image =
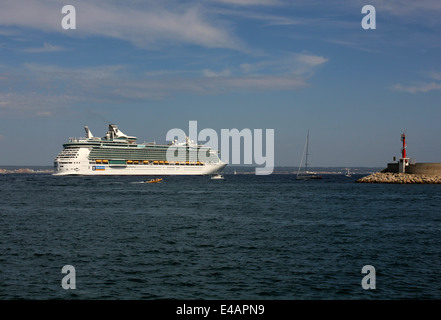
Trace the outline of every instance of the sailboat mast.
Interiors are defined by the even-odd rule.
[[[313,172],[308,172],[308,165],[309,145],[309,131],[308,129],[304,150],[301,162],[299,166],[299,170],[297,174],[297,179],[307,180],[314,179],[322,179],[322,175],[318,175]],[[302,165],[303,159],[306,154],[305,171],[301,176],[300,173],[300,169]]]
[[[308,170],[308,155],[309,139],[309,129],[307,133],[306,144],[306,155],[305,168],[305,172],[309,171]]]

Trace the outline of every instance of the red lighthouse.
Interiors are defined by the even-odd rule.
[[[401,136],[402,146],[403,144],[402,151],[402,158],[405,159],[406,157],[406,145],[405,141],[406,137],[404,133]]]
[[[405,173],[406,171],[406,166],[409,166],[409,158],[406,157],[406,137],[404,133],[401,135],[402,147],[402,156],[400,160],[399,158],[399,172],[401,173]]]

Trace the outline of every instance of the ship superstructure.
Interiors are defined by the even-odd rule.
[[[70,138],[68,143],[63,144],[64,149],[59,153],[54,162],[54,175],[175,175],[203,175],[214,174],[222,170],[227,164],[219,159],[217,151],[205,146],[195,144],[187,138],[185,142],[179,143],[175,141],[168,145],[152,143],[137,143],[137,137],[129,136],[120,131],[115,124],[109,124],[107,134],[103,137],[94,137],[89,128],[85,126],[86,138]]]

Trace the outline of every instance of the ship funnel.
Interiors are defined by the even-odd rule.
[[[109,132],[111,132],[111,136],[114,138],[122,137],[126,138],[128,136],[123,133],[123,132],[118,129],[117,125],[113,124],[109,124]]]
[[[89,126],[84,126],[84,128],[86,132],[86,138],[90,139],[93,138],[93,135],[88,127]]]
[[[122,138],[130,140],[136,140],[136,137],[130,136],[128,136],[118,129],[117,125],[113,124],[109,124],[109,128],[108,133],[109,134],[111,139]]]

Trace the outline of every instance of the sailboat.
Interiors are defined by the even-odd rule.
[[[351,177],[352,175],[350,172],[349,168],[347,168],[347,173],[344,175],[347,177]]]
[[[297,180],[305,180],[318,179],[322,179],[322,176],[313,172],[308,171],[308,161],[309,135],[309,129],[308,131],[305,146],[305,147],[299,167],[297,174]],[[301,170],[303,159],[306,154],[305,169],[302,173]]]

